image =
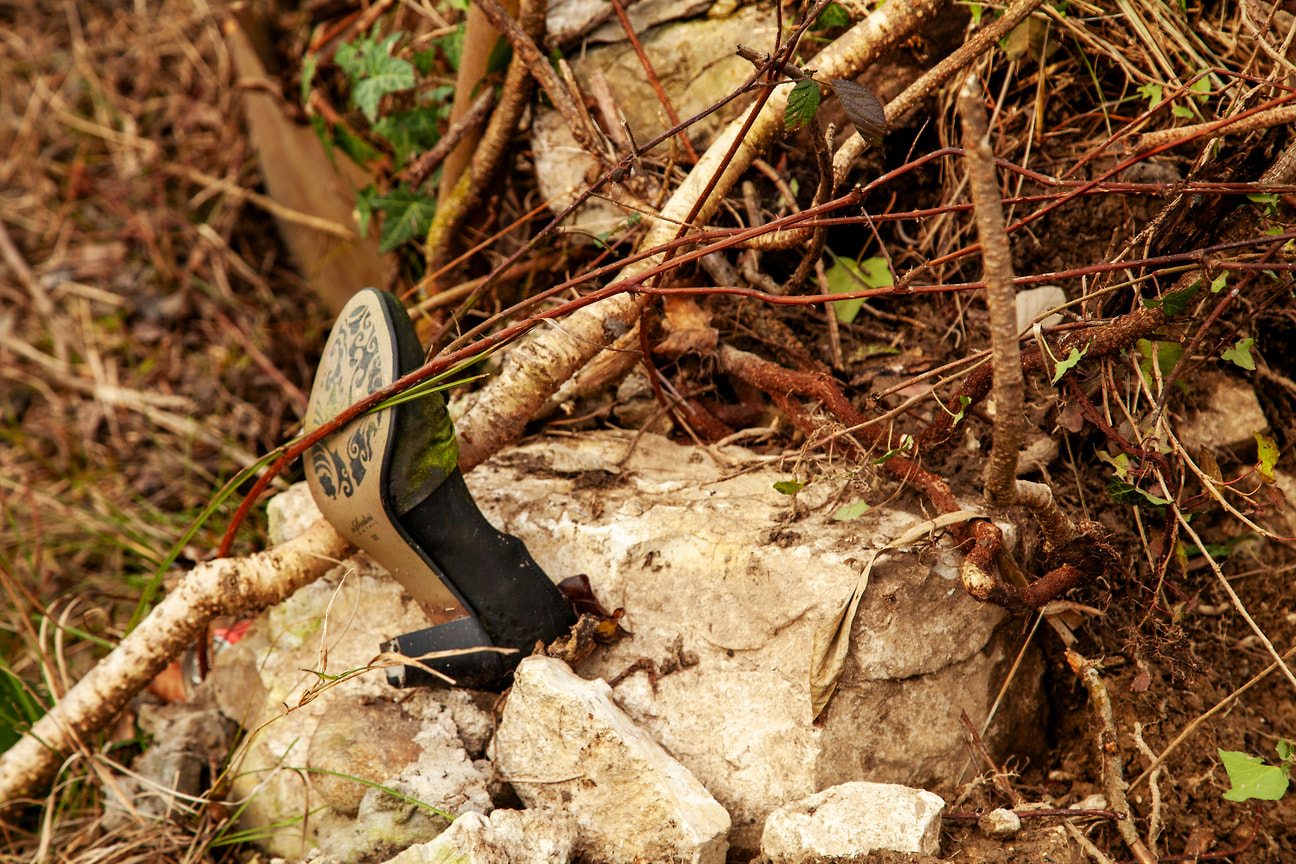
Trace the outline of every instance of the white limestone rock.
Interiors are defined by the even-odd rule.
[[[585,859],[620,864],[642,861],[717,864],[724,863],[731,817],[695,778],[612,703],[606,682],[580,679],[563,661],[533,655],[520,664],[491,749],[494,762],[529,807],[567,810],[579,823],[577,850]]]
[[[1230,448],[1244,449],[1252,458],[1255,453],[1254,433],[1268,431],[1268,422],[1253,388],[1245,381],[1221,371],[1207,369],[1194,376],[1189,384],[1199,395],[1200,403],[1197,409],[1188,411],[1186,417],[1174,425],[1175,431],[1190,455],[1196,457],[1202,447],[1217,451]]]
[[[1007,839],[1015,836],[1022,830],[1022,820],[1013,810],[998,808],[982,816],[978,821],[978,827],[987,836],[994,839]]]
[[[481,741],[481,719],[464,706],[447,707],[429,690],[411,694],[391,689],[380,669],[317,690],[321,680],[311,669],[333,674],[364,667],[378,654],[380,641],[428,625],[422,611],[366,556],[360,554],[262,615],[242,640],[218,653],[209,680],[223,714],[248,730],[257,730],[236,765],[231,798],[248,802],[240,817],[240,828],[264,830],[263,846],[270,854],[296,860],[313,847],[325,848],[341,862],[369,858],[379,851],[429,840],[446,828],[446,820],[410,802],[366,785],[319,772],[333,770],[387,786],[408,797],[456,814],[491,810],[487,774],[470,760],[454,718],[457,713],[473,726],[469,737]]]
[[[431,842],[410,846],[385,864],[567,864],[571,861],[577,834],[576,820],[565,812],[532,810],[496,810],[488,818],[476,813],[467,813],[455,820],[448,829]]]
[[[760,849],[772,864],[803,864],[810,861],[823,862],[852,859],[876,850],[888,850],[935,856],[939,848],[939,835],[944,801],[934,793],[893,784],[853,782],[833,787],[775,810],[766,821]]]
[[[642,657],[683,667],[660,679],[656,694],[640,672],[612,691],[615,702],[700,780],[733,817],[730,846],[755,855],[765,816],[776,807],[839,783],[859,780],[924,785],[960,772],[965,759],[956,705],[983,720],[1019,644],[1015,628],[998,629],[1007,614],[968,598],[957,578],[958,555],[929,544],[881,556],[862,599],[844,675],[820,725],[813,725],[808,680],[815,632],[847,599],[871,550],[901,535],[923,517],[883,507],[848,522],[831,519],[840,501],[809,495],[818,479],[795,497],[776,493],[772,483],[787,478],[771,466],[739,473],[731,466],[747,466],[754,455],[740,448],[723,447],[723,468],[701,449],[679,446],[655,435],[608,434],[544,439],[500,454],[465,477],[484,512],[494,524],[522,538],[543,568],[555,579],[586,573],[604,606],[626,608],[625,625],[635,636],[599,650],[577,670],[584,676],[612,679]],[[1039,663],[1030,653],[987,739],[1012,742],[1015,752],[1037,740]],[[696,664],[678,663],[679,648]],[[618,474],[591,466],[620,465]]]

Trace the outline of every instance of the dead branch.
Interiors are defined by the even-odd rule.
[[[244,559],[218,559],[200,564],[128,635],[35,724],[25,736],[0,756],[0,806],[29,796],[52,778],[65,756],[83,745],[83,739],[109,724],[133,697],[192,643],[214,616],[264,608],[279,602],[333,568],[349,552],[349,545],[322,519],[293,540]]]
[[[499,30],[508,41],[516,55],[526,64],[528,70],[560,113],[578,143],[589,153],[602,162],[608,161],[607,152],[588,126],[571,93],[558,77],[546,56],[541,52],[534,39],[511,17],[497,0],[475,0],[475,5],[480,7],[495,28]]]
[[[1281,125],[1289,125],[1296,121],[1296,105],[1286,105],[1234,118],[1223,124],[1217,121],[1155,131],[1138,136],[1135,148],[1138,152],[1161,148],[1168,144],[1174,146],[1190,142],[1199,136],[1208,133],[1213,136],[1240,134]]]
[[[607,299],[564,319],[562,330],[549,330],[523,342],[511,355],[502,373],[488,386],[458,425],[461,448],[461,467],[475,466],[515,438],[548,397],[627,326],[633,325],[648,298],[644,295],[628,294]],[[654,223],[639,246],[648,250],[674,239],[678,224],[697,208],[696,221],[705,221],[755,157],[761,154],[782,128],[787,96],[792,84],[777,87],[728,164],[724,160],[744,123],[733,122],[708,149],[662,210],[664,218]],[[813,64],[821,76],[828,78],[852,78],[877,58],[914,33],[933,18],[945,0],[914,0],[886,4],[815,56]],[[634,279],[660,262],[662,256],[653,256],[629,266],[621,272],[621,279]],[[721,175],[704,202],[699,200],[717,172]]]
[[[1156,859],[1138,836],[1125,795],[1126,785],[1123,780],[1122,759],[1110,698],[1094,664],[1068,648],[1066,654],[1068,663],[1086,688],[1099,726],[1096,744],[1103,770],[1104,786],[1110,809],[1127,816],[1116,824],[1138,864],[1155,864]]]
[[[458,182],[440,199],[428,237],[428,270],[435,274],[447,270],[461,236],[461,227],[482,201],[489,186],[508,155],[510,141],[516,132],[519,120],[534,94],[535,80],[526,61],[520,54],[513,57],[507,71],[499,105],[492,113],[478,145],[472,153],[467,172],[462,172]],[[533,38],[542,37],[547,6],[546,0],[526,0],[520,3],[519,18],[522,31]],[[438,293],[429,286],[429,293]]]

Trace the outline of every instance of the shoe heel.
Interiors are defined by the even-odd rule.
[[[382,645],[380,650],[415,658],[434,652],[461,649],[467,645],[490,645],[490,640],[476,619],[468,617],[448,623],[395,637]],[[456,681],[454,686],[483,690],[497,689],[507,672],[506,665],[508,656],[494,651],[478,651],[471,653],[426,659],[419,662]],[[420,666],[406,665],[387,668],[387,680],[390,685],[399,688],[423,686],[445,686],[445,681]]]
[[[472,609],[495,645],[519,649],[519,654],[506,656],[504,662],[510,672],[534,647],[537,641],[548,643],[567,632],[576,622],[576,614],[562,593],[532,557],[522,540],[496,530],[479,510],[459,471],[454,471],[432,497],[402,516],[401,525],[427,554],[438,563],[443,575]]]

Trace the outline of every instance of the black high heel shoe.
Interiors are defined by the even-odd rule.
[[[563,596],[518,539],[495,530],[477,508],[457,467],[458,453],[453,426],[440,394],[433,393],[357,419],[306,451],[306,477],[320,510],[341,534],[384,566],[422,607],[436,626],[392,639],[381,648],[410,656],[455,649],[514,648],[513,655],[484,649],[423,662],[455,680],[458,687],[502,690],[510,673],[539,640],[548,643],[570,629],[577,618]],[[307,431],[318,427],[350,405],[422,365],[422,350],[414,326],[398,300],[390,293],[368,288],[356,294],[341,312],[330,335],[312,390],[306,421]],[[440,680],[417,666],[389,668],[388,681],[396,686],[415,686]]]

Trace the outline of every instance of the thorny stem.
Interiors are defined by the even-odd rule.
[[[1014,503],[1016,466],[1023,435],[1024,384],[1017,333],[1011,257],[989,135],[987,115],[981,99],[978,77],[972,73],[964,83],[958,98],[968,169],[969,183],[981,246],[990,319],[995,407],[992,450],[985,474],[985,497],[993,507],[1008,507]]]
[[[622,0],[611,0],[612,5],[635,52],[639,59],[648,80],[673,126],[677,127],[681,126],[680,119],[640,41],[626,12]],[[687,135],[681,130],[680,142],[691,163],[696,163],[699,157]]]

